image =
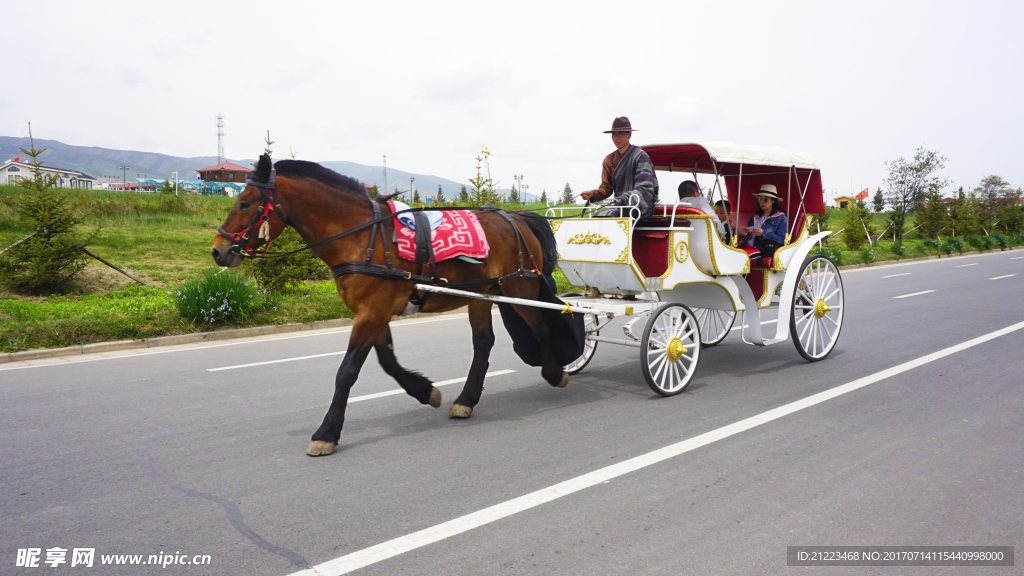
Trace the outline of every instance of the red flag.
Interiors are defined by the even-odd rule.
[[[20,156],[17,157],[12,161],[16,162],[20,161]]]
[[[867,198],[869,193],[869,190],[870,189],[866,188],[858,194],[856,195],[856,199],[860,200],[863,199]]]

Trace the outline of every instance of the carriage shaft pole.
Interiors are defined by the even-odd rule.
[[[597,308],[588,308],[577,306],[565,305],[561,305],[533,300],[483,294],[436,286],[421,284],[416,284],[415,287],[418,290],[459,297],[473,298],[495,302],[523,305],[554,310],[563,311],[568,310],[585,314],[590,314],[603,311]]]

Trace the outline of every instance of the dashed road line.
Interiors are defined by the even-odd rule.
[[[957,268],[964,267],[973,266],[979,264],[977,263],[972,263],[968,264],[965,264],[956,266]]]
[[[398,389],[388,391],[360,396],[348,399],[348,403],[363,401],[405,393],[405,389]],[[433,383],[433,386],[438,387],[453,384],[462,383],[466,381],[466,377],[459,378]],[[491,377],[514,373],[517,371],[509,369],[507,370],[502,370],[486,373],[484,377]]]
[[[884,276],[881,277],[882,279],[887,278],[897,277],[902,276],[911,275],[914,273],[903,273],[899,274],[896,274]]]
[[[340,352],[335,352],[289,358],[251,363],[236,365],[214,368],[207,369],[207,371],[213,372],[234,369],[265,365],[288,362],[316,358],[340,355],[344,355],[346,351],[338,351]]]
[[[917,296],[926,294],[936,292],[936,290],[928,290],[894,297],[894,299],[899,299]]]
[[[991,278],[989,279],[991,280],[995,280],[1012,277],[1018,275],[1016,274],[1009,274],[1007,275],[999,276]]]

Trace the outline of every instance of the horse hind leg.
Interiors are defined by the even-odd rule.
[[[467,418],[471,416],[474,408],[479,401],[483,390],[483,383],[489,364],[489,356],[495,341],[492,323],[491,302],[480,300],[474,300],[469,306],[469,317],[473,335],[474,355],[468,376],[462,392],[455,401],[448,414],[452,418]]]
[[[436,409],[440,406],[442,398],[440,390],[434,386],[430,380],[418,372],[410,371],[398,364],[389,327],[382,334],[375,346],[380,364],[385,372],[396,380],[408,394],[423,404],[428,404]]]

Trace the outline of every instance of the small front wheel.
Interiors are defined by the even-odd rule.
[[[694,376],[698,363],[701,346],[700,332],[697,319],[688,307],[677,303],[667,303],[658,308],[651,316],[645,329],[641,345],[641,364],[644,377],[651,389],[662,396],[672,396],[682,392]]]
[[[565,366],[564,370],[572,376],[582,371],[592,358],[596,350],[597,342],[587,339],[584,343],[584,348],[580,357],[571,363]],[[596,329],[598,323],[597,316],[593,314],[584,314],[584,320],[585,336],[599,335],[599,330]]]
[[[807,360],[812,362],[824,359],[833,349],[839,337],[844,315],[844,293],[842,281],[837,267],[830,259],[822,255],[815,255],[804,262],[799,274],[792,304],[790,323],[790,331],[797,351]]]

